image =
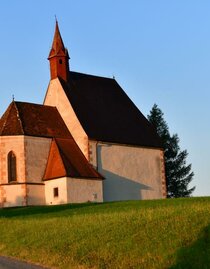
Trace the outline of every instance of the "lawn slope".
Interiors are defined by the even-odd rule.
[[[200,198],[177,199],[148,201],[138,201],[118,202],[99,204],[87,204],[21,208],[7,209],[0,209],[0,254],[34,262],[53,268],[73,268],[84,269],[89,268],[114,269],[123,268],[127,269],[131,268],[160,269],[168,268],[172,269],[185,268],[210,268],[210,198]]]

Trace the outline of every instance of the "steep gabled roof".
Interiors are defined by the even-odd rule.
[[[94,76],[70,71],[68,83],[61,79],[60,80],[61,84],[82,126],[90,139],[101,141],[150,147],[162,148],[161,142],[153,127],[143,115],[118,84],[115,79]]]
[[[55,107],[41,105],[28,103],[24,102],[12,102],[9,106],[4,114],[0,120],[0,136],[17,135],[25,135],[47,137],[53,137],[72,138],[72,137],[65,124],[59,113]]]
[[[53,139],[51,146],[47,165],[43,180],[47,180],[56,178],[65,177],[81,178],[98,179],[104,179],[88,162],[82,153],[73,139],[62,139]]]

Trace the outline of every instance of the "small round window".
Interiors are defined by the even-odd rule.
[[[62,64],[62,59],[59,59],[59,64]]]

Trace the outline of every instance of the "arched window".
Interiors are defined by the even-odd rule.
[[[8,182],[16,181],[17,180],[16,173],[16,157],[13,151],[10,151],[8,154],[7,158],[8,162]]]

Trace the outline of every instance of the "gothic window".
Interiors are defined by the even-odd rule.
[[[16,157],[13,151],[10,151],[8,154],[7,161],[8,159],[8,181],[9,183],[13,181],[16,181],[17,180],[16,171]]]

